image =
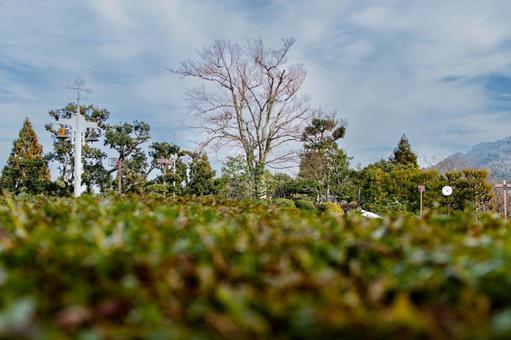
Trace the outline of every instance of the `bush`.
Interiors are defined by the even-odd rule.
[[[324,203],[319,203],[317,206],[318,211],[321,213],[327,213],[339,215],[344,215],[344,211],[340,205],[336,203],[330,202],[322,202]]]
[[[168,193],[168,190],[166,186],[162,184],[150,184],[152,185],[148,185],[145,189],[146,193],[164,195]]]
[[[511,312],[511,224],[490,214],[478,218],[468,212],[451,216],[427,215],[422,219],[411,216],[387,217],[381,220],[367,220],[354,213],[342,219],[291,209],[271,208],[258,202],[225,200],[214,197],[188,198],[133,196],[82,197],[78,199],[49,199],[42,197],[0,197],[0,339],[31,338],[54,339],[77,338],[233,339],[346,338],[420,339],[509,337]]]
[[[309,200],[305,199],[298,199],[294,202],[296,207],[302,210],[309,211],[316,211],[316,209],[313,202]]]
[[[283,208],[296,208],[295,202],[294,201],[290,199],[281,198],[277,198],[272,201],[273,206],[274,205]]]

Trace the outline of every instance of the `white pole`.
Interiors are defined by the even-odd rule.
[[[81,186],[82,164],[82,122],[79,102],[80,98],[78,94],[77,101],[77,108],[75,116],[75,134],[74,145],[75,149],[74,160],[74,196],[78,198],[81,194]]]

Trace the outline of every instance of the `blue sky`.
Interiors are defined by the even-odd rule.
[[[277,46],[283,37],[297,38],[290,57],[293,63],[303,63],[308,72],[304,88],[314,106],[337,111],[348,123],[347,135],[341,144],[353,158],[353,164],[365,164],[388,156],[402,134],[406,133],[423,164],[432,163],[455,151],[464,151],[474,144],[511,135],[509,125],[511,114],[511,2],[494,0],[483,1],[389,0],[385,1],[269,0],[246,1],[236,0],[92,0],[88,1],[66,0],[0,0],[0,164],[4,164],[25,115],[32,120],[45,150],[49,150],[51,142],[43,127],[49,121],[48,110],[61,107],[75,97],[65,86],[72,85],[76,76],[82,76],[93,91],[84,101],[109,109],[113,121],[145,120],[152,126],[154,139],[174,141],[185,146],[192,146],[197,133],[184,127],[186,118],[185,90],[198,85],[165,71],[166,67],[174,67],[215,39],[226,38],[237,41],[260,37],[269,45]],[[210,155],[217,165],[222,156]]]

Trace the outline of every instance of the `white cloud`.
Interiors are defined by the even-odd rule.
[[[372,47],[370,43],[362,39],[346,44],[343,48],[341,56],[341,60],[349,64],[359,63],[363,62],[365,58],[372,52]]]
[[[95,92],[87,100],[110,109],[115,121],[142,119],[153,125],[156,139],[168,138],[176,132],[179,143],[190,143],[195,133],[183,129],[184,90],[195,85],[165,71],[165,67],[174,67],[216,38],[228,38],[242,43],[247,38],[262,37],[269,45],[277,45],[282,37],[294,36],[298,41],[291,54],[291,61],[304,63],[308,73],[305,89],[315,105],[337,110],[349,121],[348,134],[342,144],[355,158],[355,163],[375,160],[393,148],[402,133],[407,133],[414,147],[423,155],[444,155],[470,146],[479,141],[496,139],[507,134],[502,113],[492,114],[492,98],[480,84],[470,81],[494,73],[511,74],[511,23],[508,18],[511,8],[510,1],[496,0],[484,2],[455,0],[449,1],[389,0],[383,5],[378,1],[297,0],[292,2],[281,0],[249,2],[242,1],[166,0],[141,1],[137,0],[80,1],[58,0],[39,2],[21,0],[7,4],[0,2],[0,88],[9,91],[10,97],[0,95],[0,118],[8,117],[9,127],[4,130],[6,138],[14,138],[26,110],[41,128],[47,118],[46,110],[62,106],[73,97],[64,89],[78,75],[84,76]],[[38,130],[45,144],[50,145],[42,130]],[[6,144],[1,143],[0,153],[7,154]],[[472,133],[452,133],[457,130]]]
[[[396,24],[396,22],[392,20],[392,11],[388,8],[380,6],[373,6],[361,10],[354,13],[351,18],[352,21],[357,24],[371,29],[385,29],[390,27]]]

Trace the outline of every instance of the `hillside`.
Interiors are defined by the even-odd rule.
[[[459,170],[467,168],[481,168],[488,169],[490,173],[490,179],[493,181],[511,180],[511,136],[494,142],[485,142],[477,144],[471,148],[468,152],[462,153],[456,153],[449,156],[432,167],[444,172],[454,170]]]

